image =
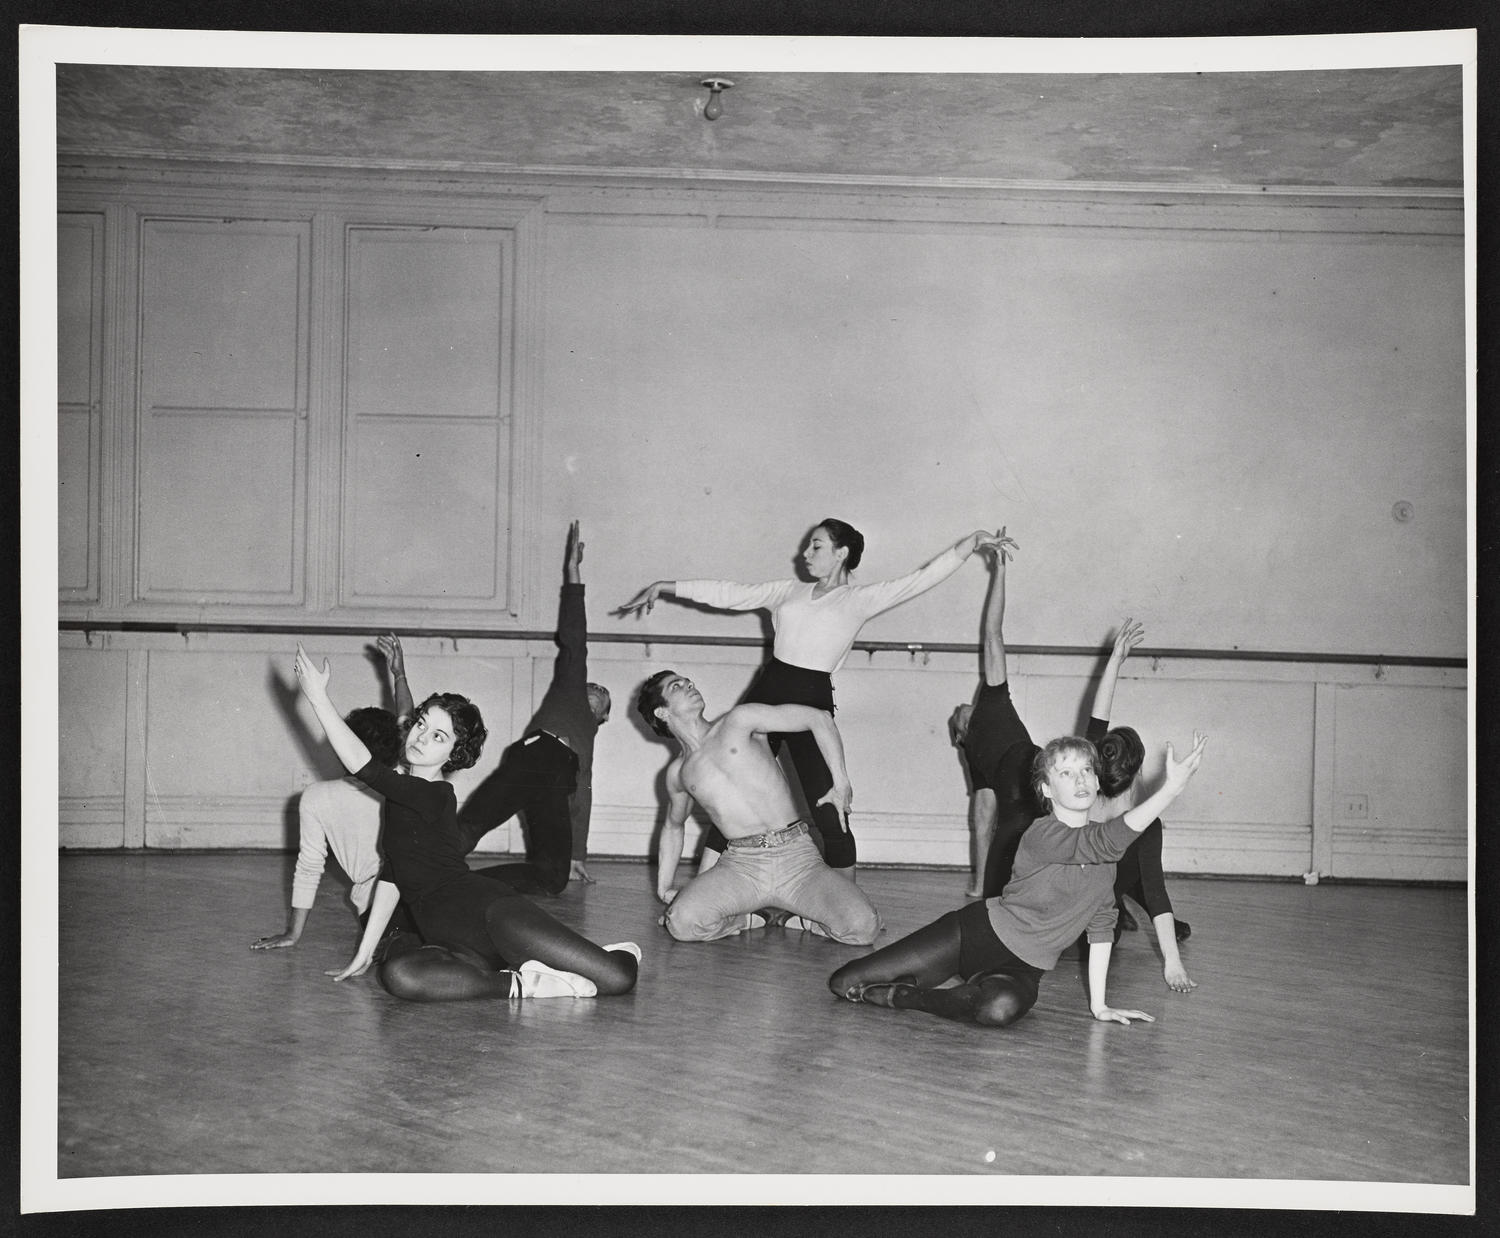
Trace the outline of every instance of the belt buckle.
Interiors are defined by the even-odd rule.
[[[759,835],[755,844],[758,848],[765,849],[769,849],[772,845],[770,840],[771,836],[769,832]]]

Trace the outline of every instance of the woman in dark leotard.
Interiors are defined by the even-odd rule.
[[[987,548],[991,575],[981,626],[981,682],[971,705],[958,707],[950,721],[950,736],[962,754],[971,784],[970,816],[973,852],[973,878],[966,897],[998,896],[1000,888],[991,889],[990,874],[1009,871],[1022,833],[1036,818],[1047,815],[1032,791],[1031,768],[1037,749],[1014,706],[1007,677],[1006,654],[1002,629],[1006,595],[1006,568],[1011,551],[1018,548],[1002,526],[997,543]]]
[[[387,955],[380,968],[380,980],[393,995],[417,1002],[484,998],[616,995],[628,992],[635,986],[640,954],[633,942],[602,948],[566,927],[507,886],[473,873],[466,864],[467,836],[458,828],[456,791],[442,775],[474,764],[486,734],[479,712],[464,696],[436,693],[415,710],[403,747],[404,774],[381,767],[341,718],[328,696],[329,665],[317,668],[299,644],[295,666],[298,682],[344,766],[387,800],[382,836],[385,867],[373,895],[369,920],[353,961],[334,977],[341,980],[367,971],[398,897],[406,900],[423,942],[409,942]]]

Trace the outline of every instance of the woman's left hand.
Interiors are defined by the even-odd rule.
[[[846,783],[841,786],[834,786],[817,801],[815,807],[826,803],[835,807],[838,811],[841,828],[847,834],[849,829],[847,820],[852,799],[852,788],[850,784]]]
[[[1154,1022],[1154,1016],[1140,1010],[1128,1010],[1105,1007],[1093,1012],[1093,1017],[1099,1021],[1113,1021],[1128,1025],[1134,1020],[1141,1020],[1147,1022]]]
[[[325,975],[332,976],[336,982],[362,975],[368,970],[372,962],[372,957],[357,955],[345,968],[340,971],[331,970],[325,971]]]

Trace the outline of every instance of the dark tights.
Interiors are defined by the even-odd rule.
[[[496,898],[485,912],[485,926],[496,955],[515,964],[535,959],[553,968],[582,975],[595,983],[600,997],[628,993],[636,984],[638,964],[631,952],[604,949],[566,927],[522,897],[508,894]],[[380,969],[380,980],[392,995],[411,1001],[444,1001],[510,997],[512,970],[496,968],[475,952],[461,947],[427,944],[392,952]]]
[[[849,1000],[925,1011],[942,1017],[987,1026],[1006,1026],[1023,1016],[1037,1000],[1041,971],[1013,957],[997,957],[991,948],[989,962],[1001,969],[987,970],[979,951],[989,943],[973,940],[983,933],[965,932],[964,917],[976,910],[989,922],[982,902],[946,914],[933,923],[834,972],[828,984],[834,995]],[[968,977],[962,984],[945,988],[936,987],[958,974]],[[1001,944],[1002,955],[1011,955]]]

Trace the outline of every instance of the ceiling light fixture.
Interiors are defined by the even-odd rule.
[[[703,107],[703,115],[706,120],[711,121],[716,120],[722,113],[722,104],[720,96],[723,91],[734,86],[734,82],[723,78],[711,77],[702,80],[700,84],[710,91],[710,96]]]

